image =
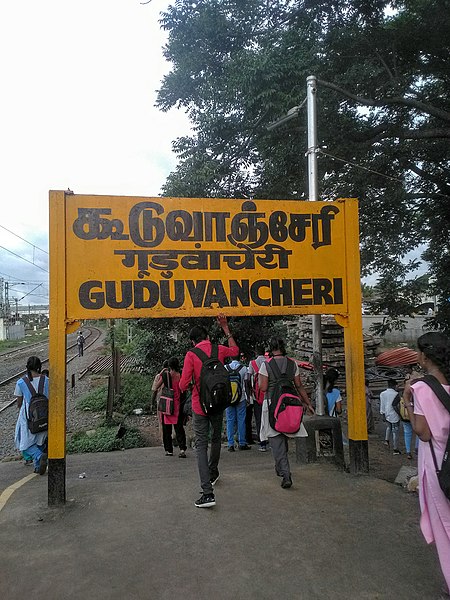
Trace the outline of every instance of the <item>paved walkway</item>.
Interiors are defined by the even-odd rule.
[[[418,527],[418,499],[390,483],[368,477],[356,478],[327,466],[296,464],[292,456],[294,488],[283,490],[274,472],[270,453],[250,452],[222,453],[220,467],[221,477],[216,487],[217,506],[212,509],[198,509],[194,505],[199,489],[194,452],[189,451],[187,460],[164,456],[161,448],[148,448],[115,453],[68,456],[66,508],[47,509],[47,477],[34,477],[13,493],[0,513],[0,599],[28,598],[32,600],[155,600],[176,599],[189,600],[356,599],[428,600],[439,597],[442,580],[434,548],[426,546]],[[0,491],[29,474],[29,469],[18,462],[0,463]]]

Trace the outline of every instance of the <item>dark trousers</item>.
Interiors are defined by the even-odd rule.
[[[253,439],[253,435],[252,420],[254,409],[254,404],[248,404],[246,408],[246,436],[247,444],[252,444],[254,443]]]
[[[210,480],[218,475],[218,466],[220,458],[221,446],[221,432],[223,420],[223,412],[216,415],[206,416],[193,413],[193,428],[195,436],[195,442],[198,468],[201,485],[204,494],[213,494],[213,487]],[[208,440],[211,428],[211,437],[210,454],[208,459]]]
[[[187,449],[186,440],[186,436],[184,427],[183,422],[183,414],[181,408],[177,423],[174,426],[176,438],[180,449],[185,451]],[[162,416],[162,421],[163,443],[165,451],[173,453],[172,428],[172,424],[167,424],[164,422],[165,416]]]

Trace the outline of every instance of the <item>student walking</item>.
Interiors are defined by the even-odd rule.
[[[266,452],[267,448],[267,440],[261,440],[260,434],[261,426],[262,409],[264,398],[264,392],[259,388],[258,375],[262,364],[266,361],[265,350],[263,345],[260,344],[256,346],[256,358],[250,361],[248,368],[247,391],[248,396],[253,398],[253,409],[255,417],[255,421],[257,434],[257,438],[259,443],[259,450],[262,452]]]
[[[246,428],[247,406],[245,388],[245,383],[247,372],[246,366],[237,360],[233,360],[230,364],[226,365],[232,384],[232,394],[239,394],[239,399],[226,409],[228,451],[235,452],[234,436],[237,429],[238,435],[238,444],[239,450],[249,450],[252,448],[247,444],[246,433]]]
[[[47,438],[47,430],[36,433],[31,433],[28,422],[30,402],[31,398],[38,391],[48,398],[49,390],[49,380],[45,375],[41,375],[41,361],[37,356],[33,356],[28,359],[26,367],[26,375],[18,380],[15,387],[14,393],[19,409],[19,413],[15,430],[15,447],[24,454],[25,457],[30,457],[33,461],[35,472],[41,475],[45,474],[47,467],[47,450],[46,446]]]
[[[195,326],[191,329],[189,337],[194,349],[188,351],[185,357],[180,384],[180,391],[187,391],[193,379],[192,399],[193,429],[195,433],[197,461],[202,493],[199,499],[195,502],[195,506],[207,508],[215,506],[214,486],[219,477],[219,465],[221,446],[221,431],[223,420],[223,410],[213,414],[206,414],[200,402],[200,393],[202,389],[201,373],[204,359],[216,355],[222,366],[227,357],[236,357],[239,353],[239,349],[229,329],[225,314],[218,314],[217,321],[228,341],[229,347],[222,345],[213,345],[209,339],[208,331],[202,326]],[[208,439],[211,431],[210,453],[208,458]]]
[[[398,447],[400,422],[400,417],[393,407],[393,402],[398,394],[397,387],[397,383],[395,379],[389,379],[387,389],[380,393],[380,412],[386,425],[384,445],[390,448],[390,439],[392,436],[393,448],[393,455],[400,455],[401,453]]]
[[[326,411],[329,416],[336,417],[342,413],[342,400],[339,388],[335,385],[339,376],[339,372],[334,368],[329,368],[326,372],[324,378],[324,388],[326,403]]]
[[[272,394],[279,379],[277,372],[287,375],[291,373],[290,378],[298,393],[299,397],[307,408],[309,414],[314,414],[314,409],[301,382],[298,365],[293,360],[286,357],[284,340],[274,338],[270,341],[269,348],[272,358],[261,365],[259,372],[259,387],[265,394],[262,416],[261,433],[261,440],[269,440],[275,462],[275,473],[282,478],[281,487],[285,489],[292,487],[292,480],[288,455],[288,437],[308,437],[306,430],[302,422],[298,431],[292,434],[280,433],[271,427],[269,417],[270,406],[273,399]],[[272,360],[276,366],[272,366]]]
[[[449,595],[450,585],[450,502],[440,487],[435,468],[441,468],[450,429],[450,414],[431,387],[420,379],[420,375],[412,373],[410,380],[406,381],[403,396],[412,427],[420,439],[418,463],[419,479],[419,496],[421,512],[420,526],[425,539],[428,544],[435,542],[440,563],[447,587],[444,594]],[[450,339],[442,333],[433,332],[425,334],[418,338],[418,357],[420,365],[428,375],[434,376],[436,387],[450,394]]]
[[[180,369],[179,358],[173,357],[168,360],[168,368],[161,373],[161,378],[159,383],[159,387],[165,386],[173,391],[173,415],[159,413],[161,422],[163,437],[163,444],[166,456],[173,456],[172,426],[174,427],[175,433],[179,448],[179,458],[186,458],[186,452],[187,448],[186,441],[186,435],[184,427],[184,417],[182,408],[181,395],[179,384],[181,376]]]

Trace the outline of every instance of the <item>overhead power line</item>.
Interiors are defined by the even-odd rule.
[[[28,240],[25,239],[5,227],[1,225],[0,226],[0,227],[9,233],[20,239],[28,244],[34,248],[35,248],[48,255],[49,253],[45,250],[39,247]]]
[[[6,251],[20,259],[44,271],[45,272],[49,273],[50,272],[46,269],[36,264],[21,256],[2,246],[0,246],[0,248]]]

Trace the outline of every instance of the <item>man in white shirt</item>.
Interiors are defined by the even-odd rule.
[[[400,421],[400,417],[393,407],[392,404],[398,393],[397,390],[397,383],[395,379],[388,379],[388,388],[380,393],[380,412],[383,418],[383,421],[387,424],[386,428],[384,445],[390,448],[390,438],[392,433],[393,445],[393,455],[400,455],[401,453],[398,447]]]

